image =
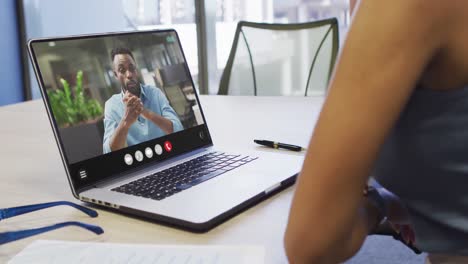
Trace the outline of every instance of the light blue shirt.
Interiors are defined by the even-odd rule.
[[[165,96],[159,88],[146,85],[140,85],[141,89],[141,93],[140,98],[145,108],[169,120],[173,123],[173,132],[182,131],[183,127],[176,113]],[[104,126],[103,149],[104,153],[108,153],[111,152],[109,143],[125,112],[125,106],[122,100],[123,98],[123,92],[114,95],[105,102]],[[149,120],[139,116],[137,121],[130,127],[127,137],[127,145],[130,146],[150,140],[166,135],[164,131],[159,127]]]

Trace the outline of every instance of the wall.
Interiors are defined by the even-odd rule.
[[[0,3],[0,33],[1,37],[0,46],[0,106],[3,105],[15,103],[23,101],[23,85],[22,80],[21,57],[19,45],[19,39],[17,27],[17,19],[15,5],[15,0],[2,0]]]

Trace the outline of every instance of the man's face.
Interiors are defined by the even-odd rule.
[[[138,80],[137,68],[135,62],[130,55],[126,54],[117,54],[114,58],[113,64],[114,68],[114,74],[121,84],[123,91],[126,92],[127,90],[131,93],[139,97],[140,95],[140,86]]]

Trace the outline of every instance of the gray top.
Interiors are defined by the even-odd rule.
[[[406,204],[409,210],[410,218],[416,233],[416,246],[425,252],[468,255],[468,86],[452,91],[436,91],[424,89],[416,89],[383,147],[377,160],[373,175],[379,183],[400,197]]]

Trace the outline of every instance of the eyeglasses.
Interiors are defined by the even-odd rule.
[[[88,230],[98,235],[105,233],[101,227],[75,221],[70,221],[39,228],[16,231],[6,232],[0,233],[0,245],[43,233],[67,226],[77,226]],[[56,202],[44,203],[10,208],[0,209],[0,221],[9,218],[20,215],[39,210],[56,206],[63,205],[67,205],[77,209],[81,211],[89,216],[94,218],[98,216],[97,212],[93,210],[77,204],[71,202],[65,201],[58,201]]]

